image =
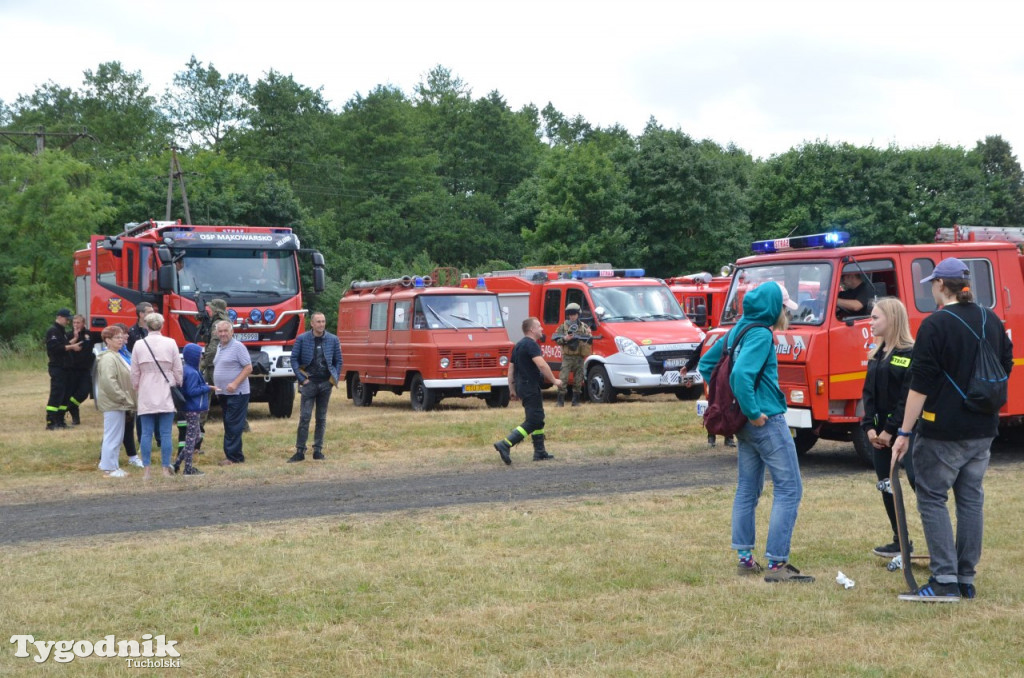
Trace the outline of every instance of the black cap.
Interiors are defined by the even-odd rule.
[[[57,316],[62,317],[69,319],[72,318],[72,313],[69,309],[65,308],[61,308],[56,314]]]

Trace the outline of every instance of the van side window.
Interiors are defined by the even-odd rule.
[[[558,324],[560,321],[562,304],[561,303],[561,289],[550,289],[545,292],[542,323],[547,324]]]
[[[919,281],[931,274],[935,267],[935,263],[929,259],[922,258],[913,260],[911,267],[912,282],[914,293],[914,302],[917,310],[926,313],[930,313],[936,310],[937,306],[931,292],[931,283],[920,283]]]
[[[387,302],[379,302],[371,304],[370,330],[386,330],[387,316],[387,310],[388,306]]]
[[[401,301],[395,303],[394,314],[392,326],[393,330],[409,330],[411,322],[411,312],[410,314],[411,305],[411,301]]]
[[[592,330],[597,327],[593,318],[593,314],[584,291],[580,289],[568,289],[566,295],[565,306],[571,303],[577,303],[581,309],[580,316],[581,320],[587,324]]]
[[[992,265],[988,259],[980,258],[976,259],[963,259],[970,272],[970,287],[975,303],[990,309],[994,308],[995,304],[994,292],[995,288]]]

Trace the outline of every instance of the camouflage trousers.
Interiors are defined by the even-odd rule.
[[[565,395],[568,388],[570,374],[572,376],[573,386],[573,390],[577,393],[582,393],[585,381],[584,367],[585,357],[577,355],[563,355],[559,376],[562,382],[562,386],[558,389],[558,393]]]

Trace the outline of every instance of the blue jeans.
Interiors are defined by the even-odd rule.
[[[990,448],[993,438],[985,438],[955,441],[937,440],[918,436],[914,452],[917,503],[930,555],[930,565],[933,577],[940,583],[973,583],[982,550],[984,496],[983,479],[990,460]],[[957,520],[955,537],[947,504],[949,489],[953,490]]]
[[[317,382],[310,381],[299,389],[301,395],[300,414],[296,442],[296,451],[305,452],[308,437],[310,420],[313,416],[315,405],[315,424],[313,448],[316,453],[322,451],[324,435],[326,430],[328,405],[333,387],[331,381]]]
[[[250,395],[228,395],[220,394],[220,401],[223,415],[224,431],[223,447],[226,458],[236,463],[241,463],[245,462],[242,446],[242,434],[245,427],[247,411]]]
[[[774,487],[774,501],[771,510],[765,556],[772,561],[788,561],[792,536],[802,495],[802,483],[795,445],[783,414],[769,417],[764,427],[756,427],[748,422],[737,435],[738,479],[732,514],[732,548],[736,550],[753,550],[756,538],[755,512],[764,484],[766,469],[770,470]]]
[[[172,463],[172,439],[171,434],[175,413],[171,412],[140,414],[139,418],[141,427],[140,452],[144,466],[150,467],[153,435],[155,428],[159,433],[162,466],[170,467]]]

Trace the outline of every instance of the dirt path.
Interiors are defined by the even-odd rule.
[[[517,463],[509,469],[496,462],[494,470],[326,482],[308,482],[225,489],[196,489],[127,495],[118,495],[1,507],[0,544],[239,523],[443,507],[479,503],[505,503],[733,484],[735,476],[735,455],[721,447],[705,454],[682,457],[658,457],[639,460],[579,463]],[[848,454],[810,454],[800,463],[806,482],[820,475],[863,475],[865,482],[874,482],[874,474]],[[1020,454],[993,452],[993,465],[1024,467]]]

